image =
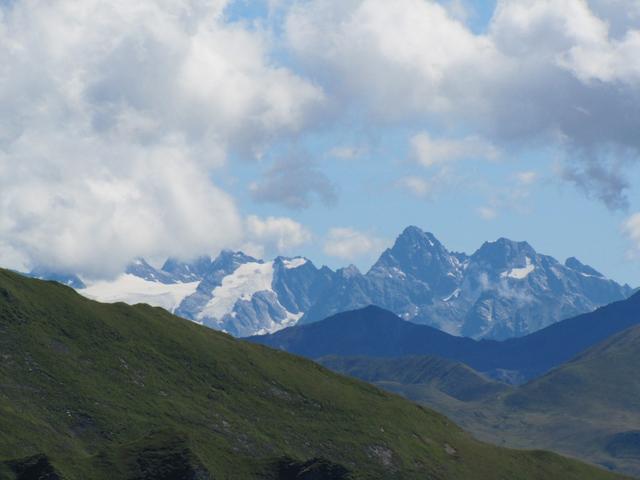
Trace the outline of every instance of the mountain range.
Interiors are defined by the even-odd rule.
[[[442,415],[371,386],[333,373],[307,360],[229,337],[146,305],[102,304],[86,299],[62,284],[31,279],[0,269],[0,477],[12,480],[45,479],[208,480],[213,478],[327,480],[389,479],[478,480],[609,480],[623,477],[558,455],[539,451],[508,450],[479,442]]]
[[[54,279],[73,287],[87,297],[107,302],[147,303],[164,308],[183,317],[239,337],[270,333],[292,325],[312,323],[336,313],[373,305],[382,307],[413,323],[429,325],[451,334],[474,338],[502,339],[526,335],[566,318],[594,310],[598,307],[628,297],[633,289],[608,279],[594,269],[572,257],[562,264],[551,257],[537,253],[528,243],[503,239],[485,243],[472,255],[448,251],[433,235],[415,227],[407,227],[391,248],[386,250],[366,274],[351,266],[334,271],[325,266],[318,268],[309,259],[279,257],[272,261],[260,260],[239,252],[224,251],[216,258],[202,257],[188,263],[170,259],[160,268],[155,268],[141,258],[133,262],[122,275],[112,281],[90,282],[73,275],[36,270],[31,274],[37,278]]]

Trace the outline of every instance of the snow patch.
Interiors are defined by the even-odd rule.
[[[589,274],[582,272],[578,271],[577,273],[584,277],[600,279],[601,280],[605,279],[602,276]]]
[[[307,263],[307,259],[300,257],[292,259],[287,259],[283,260],[283,264],[286,270],[287,269],[295,269],[300,267],[306,264]]]
[[[535,270],[535,266],[532,263],[530,258],[526,256],[526,263],[525,267],[519,268],[514,268],[506,272],[502,272],[501,275],[502,278],[512,278],[521,280],[527,277],[531,273]]]
[[[392,267],[391,269],[391,273],[388,274],[389,279],[390,278],[399,277],[404,279],[405,277],[406,279],[406,275],[403,271],[396,267]]]
[[[460,288],[456,288],[450,295],[443,299],[444,302],[448,302],[450,300],[454,298],[457,298],[461,292]]]
[[[78,293],[88,298],[105,303],[123,302],[132,305],[140,303],[145,303],[152,306],[161,307],[173,313],[183,299],[195,292],[199,282],[167,284],[146,280],[131,274],[123,274],[113,281],[103,281],[92,284],[83,289],[79,289]]]
[[[271,320],[271,324],[268,326],[258,330],[254,335],[264,335],[271,334],[289,327],[296,325],[304,313],[302,312],[296,314],[286,311],[288,317],[280,323],[276,323],[275,321]]]

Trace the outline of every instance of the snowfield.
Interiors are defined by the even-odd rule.
[[[263,263],[255,263],[251,262],[240,266],[231,274],[225,277],[221,285],[213,290],[212,294],[212,298],[198,315],[197,320],[211,319],[220,320],[227,314],[231,313],[238,300],[245,300],[250,301],[254,294],[263,291],[272,291],[273,274],[274,270],[273,266],[273,262]]]
[[[173,313],[183,299],[195,292],[199,282],[167,284],[146,280],[130,274],[123,274],[113,281],[103,281],[97,282],[83,289],[78,289],[79,293],[88,298],[105,303],[123,302],[132,305],[143,303],[163,308]]]

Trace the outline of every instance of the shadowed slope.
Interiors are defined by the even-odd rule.
[[[488,372],[494,375],[505,370],[513,372],[522,379],[531,379],[571,359],[583,351],[608,337],[640,322],[640,294],[636,294],[630,298],[601,308],[594,312],[565,320],[527,336],[500,342],[484,340],[476,341],[468,338],[452,336],[429,326],[419,325],[404,321],[390,312],[374,306],[335,315],[317,323],[292,327],[267,336],[252,337],[247,340],[312,358],[319,358],[330,355],[384,357],[417,356],[427,355],[440,357],[464,363],[481,372]]]

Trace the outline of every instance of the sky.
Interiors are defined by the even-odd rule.
[[[618,281],[640,286],[640,4],[635,0],[441,0],[111,0],[0,0],[0,266],[22,270],[38,267],[96,278],[114,277],[136,256],[157,260],[172,256],[186,259],[231,247],[262,257],[302,255],[333,268],[353,263],[365,271],[407,225],[416,225],[435,234],[451,250],[472,253],[484,242],[502,237],[528,241],[536,250],[563,260],[573,255]]]

